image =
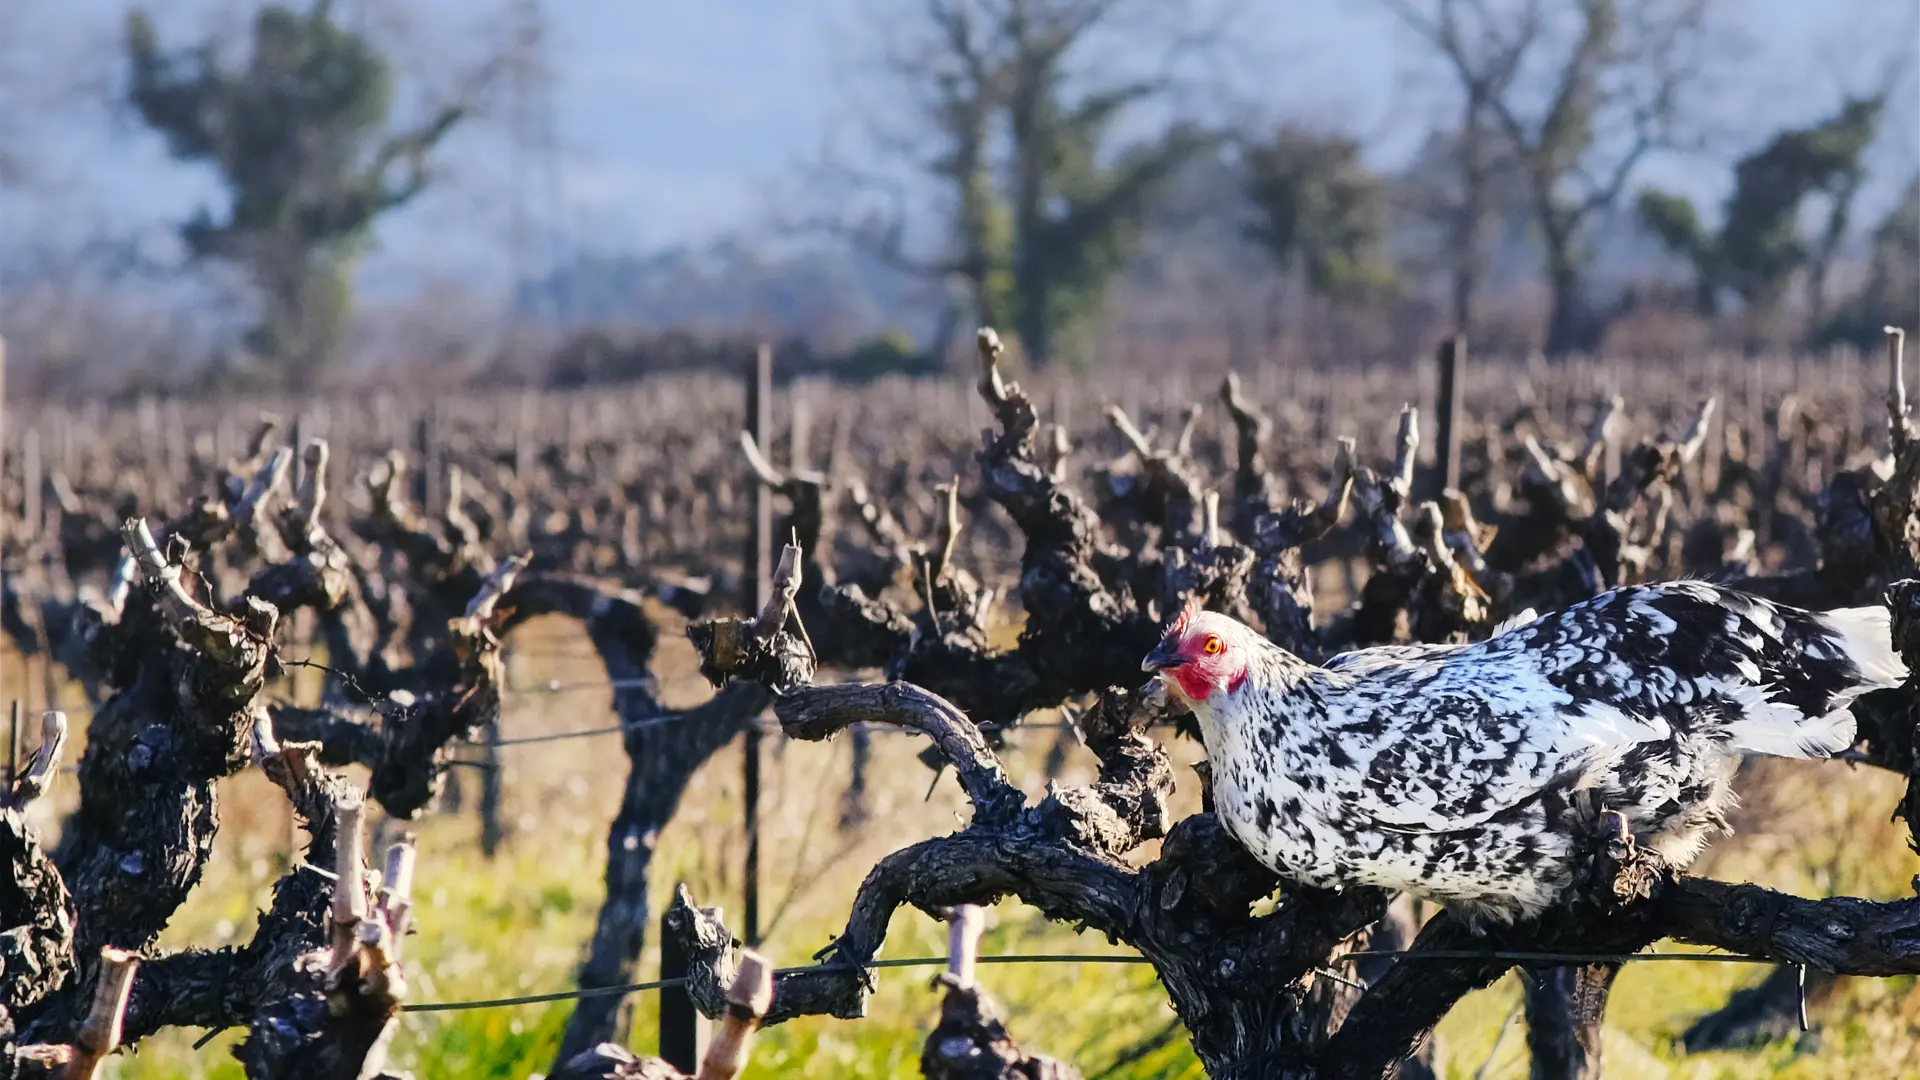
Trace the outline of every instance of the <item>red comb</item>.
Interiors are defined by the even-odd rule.
[[[1177,636],[1185,633],[1194,617],[1203,610],[1202,606],[1197,596],[1189,596],[1182,610],[1168,631],[1168,636]]]

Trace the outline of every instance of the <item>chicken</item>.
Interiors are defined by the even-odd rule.
[[[1142,664],[1194,711],[1207,749],[1216,809],[1229,833],[1287,880],[1320,887],[1383,886],[1434,900],[1473,920],[1507,922],[1534,916],[1568,892],[1602,811],[1621,811],[1635,839],[1678,867],[1691,861],[1712,831],[1724,831],[1733,771],[1743,753],[1818,759],[1845,750],[1855,741],[1849,703],[1866,690],[1902,683],[1907,672],[1891,645],[1887,610],[1866,607],[1812,614],[1697,581],[1619,589],[1546,617],[1512,621],[1478,644],[1381,647],[1345,653],[1318,667],[1305,662],[1228,616],[1188,609]]]

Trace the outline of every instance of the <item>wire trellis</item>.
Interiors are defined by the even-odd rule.
[[[1780,965],[1780,959],[1723,953],[1631,953],[1600,954],[1542,951],[1489,950],[1359,950],[1328,959],[1329,964],[1345,964],[1372,957],[1412,960],[1471,960],[1506,963],[1595,963],[1682,962]],[[687,985],[684,977],[643,982],[484,1000],[406,1004],[401,1009],[410,1012],[437,1012],[508,1007],[669,989]],[[1148,958],[1135,954],[1011,954],[978,956],[975,961],[980,965],[1001,964],[1015,965],[1076,963],[1138,965],[1152,963]],[[864,966],[870,969],[942,966],[949,963],[947,956],[877,959]],[[833,966],[814,966],[777,969],[777,975],[788,975],[834,970]],[[1317,972],[1365,990],[1365,984],[1320,968]]]

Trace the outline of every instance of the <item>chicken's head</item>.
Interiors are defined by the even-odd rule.
[[[1159,675],[1170,691],[1190,702],[1207,701],[1215,692],[1234,693],[1247,679],[1251,657],[1248,638],[1254,631],[1228,616],[1202,610],[1191,601],[1155,648],[1143,659],[1142,670]]]

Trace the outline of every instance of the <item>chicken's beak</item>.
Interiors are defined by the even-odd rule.
[[[1142,662],[1142,671],[1149,673],[1158,673],[1179,665],[1186,661],[1179,651],[1178,642],[1170,637],[1160,641]]]

